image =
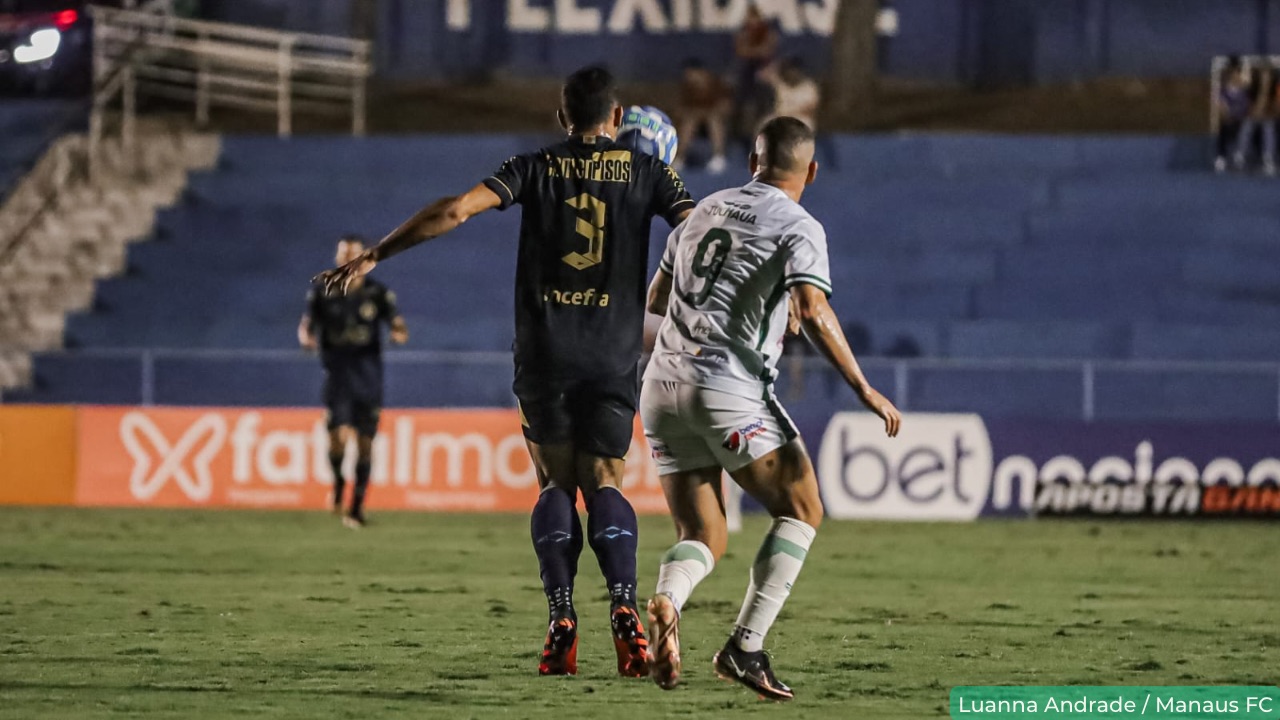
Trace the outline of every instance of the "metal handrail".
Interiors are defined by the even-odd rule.
[[[368,41],[308,33],[286,32],[219,22],[181,18],[169,14],[94,6],[89,7],[95,22],[95,72],[102,78],[112,66],[124,67],[123,80],[95,99],[95,115],[120,93],[124,102],[123,132],[127,146],[131,141],[132,121],[138,93],[194,100],[196,121],[207,125],[212,105],[255,110],[275,110],[278,136],[291,136],[294,110],[327,113],[334,110],[350,111],[353,135],[365,134],[367,83],[372,74],[371,45]],[[146,51],[124,56],[119,50],[141,43]],[[214,87],[235,88],[240,92],[217,92]]]
[[[1130,371],[1140,373],[1174,372],[1263,375],[1277,380],[1276,419],[1280,422],[1280,362],[1220,362],[1169,360],[917,358],[868,357],[859,361],[864,370],[875,372],[891,371],[893,378],[892,400],[904,411],[912,410],[908,403],[912,372],[938,369],[977,370],[1065,371],[1078,373],[1080,378],[1080,419],[1094,421],[1096,404],[1095,375],[1100,372]],[[253,360],[273,362],[294,362],[304,358],[302,351],[285,349],[169,348],[85,348],[61,353],[83,357],[111,359],[136,359],[139,363],[139,387],[143,404],[151,404],[155,396],[155,366],[158,361],[172,359],[193,360]],[[462,364],[510,369],[512,360],[509,352],[394,350],[383,355],[387,363],[400,365]],[[797,367],[804,375],[829,372],[831,368],[824,359],[814,356],[789,356],[782,358],[779,369],[785,376]]]

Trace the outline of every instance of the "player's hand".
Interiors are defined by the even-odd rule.
[[[318,343],[314,336],[307,335],[307,336],[300,337],[299,341],[302,349],[310,352],[315,352],[318,348]]]
[[[868,386],[858,396],[866,407],[884,420],[886,433],[890,437],[896,437],[900,431],[902,419],[900,411],[884,396],[876,390]]]
[[[322,284],[327,294],[338,292],[345,295],[352,282],[369,274],[377,264],[372,247],[362,253],[353,260],[344,265],[321,273],[312,279],[313,283],[318,283]]]
[[[393,327],[389,333],[389,337],[392,342],[397,345],[405,345],[409,339],[409,332],[407,327]]]

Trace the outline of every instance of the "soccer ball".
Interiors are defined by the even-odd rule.
[[[674,161],[678,145],[678,139],[673,123],[667,115],[657,108],[650,106],[630,106],[626,110],[618,132],[618,142],[628,146],[636,151],[651,155],[669,164]]]

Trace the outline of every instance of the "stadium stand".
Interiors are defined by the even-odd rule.
[[[87,137],[75,133],[58,138],[13,188],[0,208],[0,337],[0,389],[31,383],[30,352],[62,348],[66,313],[88,308],[93,301],[96,279],[120,273],[125,267],[126,244],[150,236],[157,208],[173,204],[183,190],[189,168],[210,165],[218,153],[216,137],[193,135],[148,122],[139,126],[139,150],[125,152],[118,140],[104,143],[91,173],[87,160]],[[76,396],[94,397],[98,371],[96,364],[89,372],[76,375]],[[39,153],[39,143],[31,145]]]
[[[1080,415],[1081,361],[1101,361],[1095,382],[1120,394],[1097,404],[1099,416],[1275,418],[1275,375],[1221,372],[1212,375],[1231,397],[1268,388],[1269,401],[1193,403],[1203,371],[1150,371],[1140,383],[1114,382],[1132,370],[1105,367],[1107,361],[1274,361],[1280,357],[1280,333],[1256,330],[1280,319],[1280,298],[1271,272],[1280,256],[1271,186],[1245,177],[1218,178],[1190,168],[1201,160],[1199,140],[1162,137],[1015,137],[922,134],[839,138],[840,170],[822,177],[805,202],[828,229],[838,312],[866,332],[870,355],[896,355],[904,345],[925,358],[911,373],[906,405],[914,410],[969,410],[998,415]],[[161,213],[151,242],[132,246],[124,275],[100,282],[93,307],[68,319],[65,352],[40,356],[34,387],[13,396],[37,401],[156,402],[183,404],[311,405],[320,379],[314,360],[294,351],[294,332],[309,276],[328,265],[336,237],[354,230],[376,238],[430,199],[456,192],[485,176],[502,160],[544,139],[525,136],[355,138],[312,137],[287,141],[254,137],[226,137],[217,169],[193,176],[182,201]],[[507,405],[510,366],[497,358],[509,347],[517,212],[477,219],[446,240],[398,259],[374,273],[398,293],[413,334],[409,351],[391,354],[387,396],[397,405]],[[731,181],[692,171],[685,178],[699,197]],[[652,254],[659,253],[666,230],[655,226]],[[478,365],[457,352],[494,353]],[[825,393],[822,381],[806,383],[806,393]],[[874,373],[890,368],[870,361]],[[745,177],[741,166],[726,177]]]
[[[0,136],[5,139],[0,145],[0,198],[5,197],[6,193],[28,169],[51,139],[49,132],[63,113],[68,110],[69,103],[62,101],[28,100],[16,101],[10,100],[0,105]]]

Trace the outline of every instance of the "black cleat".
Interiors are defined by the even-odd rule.
[[[739,683],[755,691],[763,700],[786,701],[795,698],[791,689],[776,678],[770,666],[768,655],[763,651],[747,652],[740,649],[731,639],[713,659],[714,668],[717,675],[724,679]]]

